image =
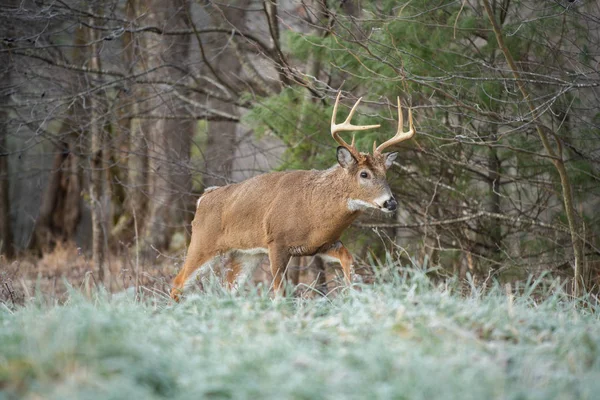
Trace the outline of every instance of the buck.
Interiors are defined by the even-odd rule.
[[[341,234],[364,211],[371,208],[391,213],[397,209],[397,203],[386,180],[386,173],[396,157],[397,152],[383,153],[384,149],[411,138],[415,134],[411,110],[409,109],[409,130],[404,133],[401,105],[398,97],[398,129],[394,136],[380,145],[374,143],[372,154],[358,152],[353,138],[350,145],[341,138],[340,132],[373,129],[381,125],[352,126],[351,120],[362,98],[357,100],[345,121],[339,125],[335,122],[341,92],[337,95],[331,122],[331,135],[337,143],[337,165],[326,170],[303,170],[267,173],[235,184],[209,189],[199,198],[192,226],[192,236],[184,266],[174,280],[171,297],[177,301],[185,286],[199,272],[204,274],[212,270],[223,256],[229,263],[227,279],[230,285],[242,283],[251,274],[266,254],[269,259],[274,291],[279,294],[287,264],[292,256],[319,256],[325,261],[341,264],[345,281],[350,285],[353,257],[340,241]]]

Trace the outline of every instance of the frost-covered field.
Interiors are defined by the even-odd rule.
[[[597,309],[574,304],[559,291],[536,288],[531,283],[513,297],[496,288],[487,294],[464,296],[443,287],[437,287],[421,274],[410,277],[397,277],[390,282],[348,291],[333,299],[281,299],[276,301],[254,290],[234,295],[215,288],[189,297],[179,305],[153,297],[139,301],[123,296],[96,295],[91,301],[74,291],[66,305],[49,305],[39,299],[16,311],[0,304],[0,398],[59,399],[245,398],[250,399],[276,398],[447,399],[597,399],[600,394],[600,328]]]

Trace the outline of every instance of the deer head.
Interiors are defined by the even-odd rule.
[[[397,203],[390,189],[386,179],[386,172],[390,167],[397,156],[397,152],[383,153],[384,149],[411,138],[415,132],[413,125],[412,113],[409,107],[409,131],[403,133],[403,117],[399,97],[397,98],[399,119],[396,135],[378,146],[374,141],[372,154],[359,152],[355,145],[354,135],[350,145],[342,139],[339,132],[345,131],[375,129],[381,125],[351,125],[351,120],[356,109],[362,98],[357,100],[345,121],[340,124],[336,124],[336,114],[341,92],[337,96],[333,111],[331,126],[331,133],[333,138],[340,145],[337,149],[337,159],[339,164],[344,170],[346,174],[347,190],[349,194],[348,207],[351,211],[357,211],[369,208],[375,208],[385,212],[393,212],[397,208]]]

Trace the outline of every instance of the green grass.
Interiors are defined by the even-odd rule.
[[[23,398],[65,399],[242,398],[314,399],[318,398],[407,399],[596,399],[600,391],[600,326],[596,307],[582,307],[557,290],[543,290],[530,284],[520,289],[521,295],[510,297],[496,287],[483,296],[475,290],[469,297],[455,293],[446,286],[436,286],[420,273],[410,277],[396,277],[390,282],[348,291],[335,298],[306,300],[287,298],[276,301],[253,290],[235,296],[214,287],[206,293],[191,295],[178,305],[153,298],[137,301],[124,295],[98,294],[90,301],[74,291],[65,305],[47,305],[40,299],[14,311],[0,304],[0,399]]]

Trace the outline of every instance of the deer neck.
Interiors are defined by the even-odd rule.
[[[327,170],[321,171],[321,176],[316,179],[319,195],[323,199],[331,217],[341,222],[345,222],[349,225],[364,211],[364,207],[359,206],[360,201],[356,201],[349,190],[347,172],[339,166],[335,166]]]

